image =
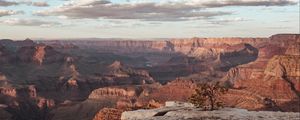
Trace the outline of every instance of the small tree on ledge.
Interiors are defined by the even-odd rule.
[[[207,110],[207,106],[209,106],[210,110],[213,110],[217,109],[221,107],[223,107],[223,103],[219,100],[219,96],[226,93],[228,90],[228,89],[220,85],[218,81],[217,83],[213,84],[206,83],[198,84],[194,94],[189,98],[189,101],[197,107],[200,108],[204,108],[204,110]]]

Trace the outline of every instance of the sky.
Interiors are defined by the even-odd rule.
[[[299,15],[300,13],[299,0],[0,0],[0,39],[11,39],[20,40],[28,38],[37,39],[57,39],[80,38],[133,38],[137,39],[154,38],[180,38],[203,37],[268,37],[274,34],[283,33],[295,33],[299,34]]]

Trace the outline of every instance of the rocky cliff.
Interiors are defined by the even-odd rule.
[[[205,57],[206,55],[213,56],[214,56],[225,49],[226,47],[234,45],[246,43],[250,44],[254,46],[264,42],[269,41],[269,38],[194,38],[190,39],[186,38],[188,39],[175,39],[169,40],[147,41],[128,40],[120,41],[66,41],[61,41],[61,44],[71,44],[71,43],[80,47],[89,47],[89,46],[101,48],[102,51],[112,51],[118,53],[134,53],[139,52],[143,53],[148,52],[176,52],[191,56],[201,57]],[[57,41],[47,41],[46,44],[52,44],[56,42]]]
[[[232,101],[226,103],[245,108],[253,108],[258,109],[266,106],[265,102],[266,98],[270,99],[276,104],[268,108],[273,108],[278,110],[287,111],[291,110],[294,111],[299,111],[300,109],[292,104],[297,104],[300,102],[299,93],[299,88],[300,76],[299,65],[300,61],[299,56],[299,35],[277,35],[277,36],[271,36],[272,44],[264,45],[259,48],[260,52],[256,61],[230,69],[226,76],[221,80],[227,85],[237,89],[239,89],[230,91],[230,95],[227,96],[225,101]],[[255,102],[256,107],[252,106]],[[289,109],[286,108],[289,106]]]

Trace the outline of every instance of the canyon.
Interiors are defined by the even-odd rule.
[[[225,86],[229,88],[229,92],[221,97],[227,108],[228,107],[258,111],[300,112],[300,66],[300,34],[279,34],[266,38],[190,38],[159,40],[108,40],[104,39],[94,40],[53,40],[35,41],[28,39],[21,41],[16,41],[5,39],[0,41],[0,119],[23,120],[97,120],[120,119],[122,112],[134,110],[158,108],[164,106],[166,101],[179,101],[186,102],[193,93],[199,83],[214,82],[221,82]]]

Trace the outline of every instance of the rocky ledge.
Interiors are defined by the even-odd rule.
[[[244,109],[232,108],[224,108],[219,110],[211,111],[202,111],[201,109],[197,108],[194,107],[187,103],[167,102],[166,101],[166,106],[161,108],[146,110],[127,111],[122,113],[121,120],[240,120],[244,119],[259,120],[299,120],[300,115],[299,111],[298,113],[294,112],[282,112],[260,111],[249,111]]]

